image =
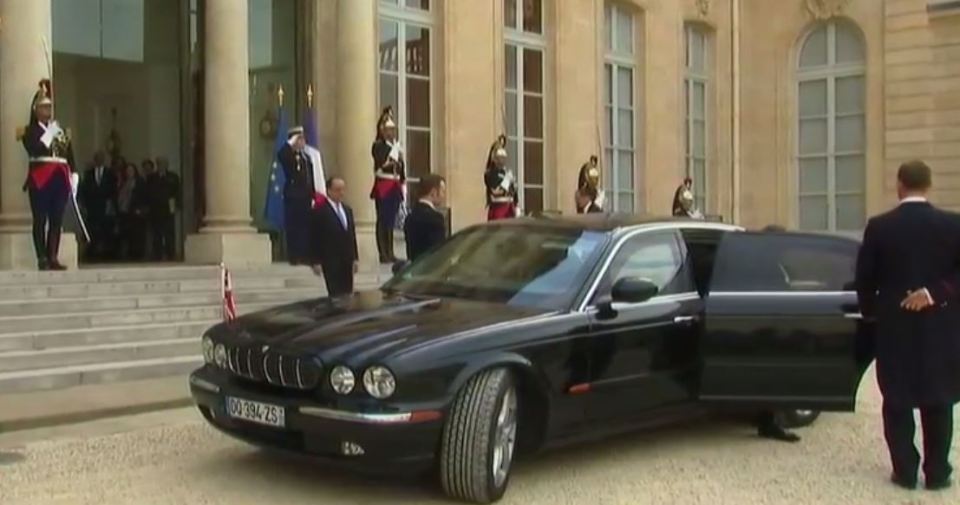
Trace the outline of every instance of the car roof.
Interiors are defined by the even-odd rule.
[[[741,230],[741,227],[714,221],[677,217],[671,217],[643,214],[613,213],[590,213],[573,215],[556,215],[546,214],[534,217],[527,217],[495,222],[499,225],[520,226],[546,226],[606,232],[611,232],[629,228],[658,227],[662,225],[669,226],[699,228],[713,228],[723,230]]]

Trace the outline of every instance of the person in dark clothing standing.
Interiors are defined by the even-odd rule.
[[[488,210],[488,221],[514,218],[520,215],[518,195],[515,178],[513,174],[506,166],[508,155],[506,148],[507,144],[507,137],[501,134],[491,147],[488,156],[484,177]]]
[[[72,151],[69,137],[53,117],[52,87],[48,78],[40,81],[40,88],[35,94],[31,104],[30,121],[23,134],[21,141],[29,157],[29,173],[22,189],[28,192],[33,220],[33,239],[39,270],[63,270],[67,269],[58,260],[64,213],[71,193]]]
[[[82,180],[79,195],[80,201],[84,207],[91,234],[91,242],[88,247],[87,252],[88,260],[105,260],[109,258],[113,240],[113,231],[116,225],[117,201],[117,194],[118,186],[116,174],[112,169],[106,166],[105,157],[102,152],[97,152],[94,156],[93,167],[86,171]]]
[[[597,191],[591,187],[584,187],[577,190],[576,195],[577,214],[592,213],[602,213],[603,209],[596,203],[597,195]]]
[[[137,261],[142,260],[146,242],[146,236],[145,232],[147,203],[145,182],[134,163],[128,163],[118,189],[118,210],[121,257],[126,260]]]
[[[169,171],[169,161],[165,158],[161,157],[157,159],[157,171],[149,174],[146,182],[148,206],[148,216],[151,233],[151,250],[154,260],[174,261],[176,252],[175,235],[175,215],[180,206],[180,181],[177,175]]]
[[[419,200],[414,206],[406,220],[404,229],[407,249],[407,259],[412,262],[423,254],[444,241],[446,237],[446,222],[443,214],[436,209],[445,205],[446,193],[446,184],[444,178],[435,174],[430,174],[422,178],[419,185]]]
[[[381,264],[395,263],[394,246],[394,230],[400,208],[405,198],[406,169],[403,149],[397,137],[396,126],[392,116],[393,112],[391,107],[387,107],[382,113],[378,122],[376,139],[371,149],[374,167],[374,184],[369,197],[375,201],[376,211],[376,239]]]
[[[284,214],[288,261],[293,265],[314,265],[312,252],[313,236],[315,230],[311,230],[311,213],[314,206],[315,184],[313,177],[313,168],[309,157],[304,151],[305,146],[304,131],[302,127],[298,126],[288,130],[288,140],[279,153],[278,157],[283,168],[286,181],[284,189]]]
[[[953,407],[960,399],[960,301],[956,298],[960,290],[960,216],[934,207],[925,199],[932,180],[930,168],[920,160],[902,164],[897,173],[897,186],[900,203],[895,209],[870,219],[866,227],[857,263],[856,284],[862,316],[876,321],[876,373],[883,400],[884,433],[892,461],[892,482],[901,487],[911,489],[917,485],[920,456],[914,444],[915,424],[913,411],[919,408],[923,432],[923,468],[926,488],[934,490],[950,487],[952,468],[948,460],[953,430]]]
[[[352,209],[343,202],[345,190],[345,180],[339,177],[332,177],[327,182],[327,194],[324,202],[314,212],[315,226],[318,232],[314,237],[315,241],[323,240],[322,244],[318,243],[314,250],[318,254],[316,260],[321,266],[329,297],[337,297],[352,294],[354,284],[354,275],[358,270],[359,258],[354,217]]]

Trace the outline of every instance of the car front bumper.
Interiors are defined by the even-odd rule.
[[[429,470],[434,462],[442,428],[442,419],[438,415],[424,416],[422,412],[405,412],[389,414],[371,414],[325,408],[309,400],[253,392],[229,380],[225,380],[222,373],[205,366],[192,373],[189,380],[191,393],[204,418],[217,429],[233,437],[254,445],[307,455],[330,465],[368,474],[383,475],[413,476]],[[276,428],[233,418],[227,413],[226,396],[281,406],[285,412],[285,428]],[[362,448],[362,454],[344,450],[346,444]]]

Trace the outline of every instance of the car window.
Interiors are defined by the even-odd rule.
[[[604,232],[550,226],[482,225],[458,233],[438,248],[428,253],[386,284],[384,288],[414,295],[442,296],[552,309],[561,309],[569,306],[594,268],[608,237]]]
[[[692,281],[686,267],[685,251],[674,232],[642,233],[626,241],[615,256],[596,294],[602,297],[609,296],[613,287],[621,278],[644,278],[658,286],[661,295],[692,291]]]
[[[856,265],[857,243],[849,239],[794,233],[745,233],[729,233],[722,242],[718,252],[712,286],[712,291],[852,291]]]

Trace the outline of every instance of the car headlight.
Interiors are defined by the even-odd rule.
[[[203,356],[205,363],[209,364],[213,364],[215,361],[215,345],[211,337],[205,335],[202,339],[202,350]]]
[[[346,395],[353,391],[356,381],[354,374],[348,367],[342,366],[337,366],[330,372],[330,383],[336,393],[342,395]]]
[[[217,366],[221,368],[226,368],[227,356],[226,349],[223,344],[216,344],[214,352],[214,361]]]
[[[393,395],[396,389],[396,381],[392,372],[385,367],[381,366],[374,366],[369,368],[364,372],[363,379],[364,386],[367,392],[376,399],[386,399]]]

